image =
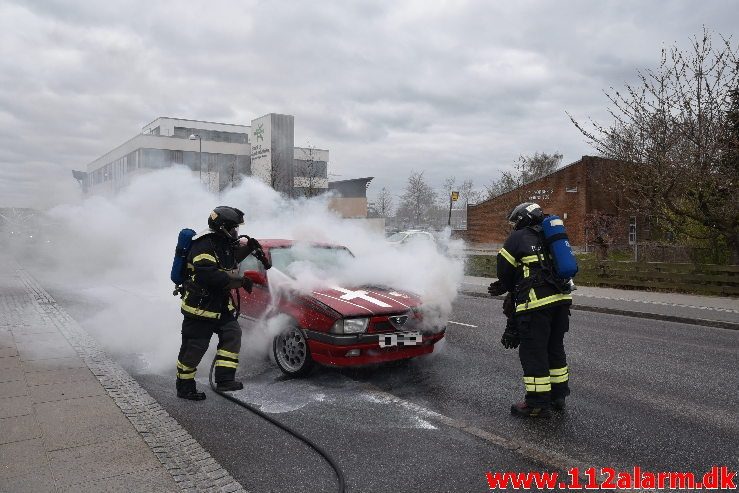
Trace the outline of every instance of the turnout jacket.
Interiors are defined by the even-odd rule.
[[[539,309],[557,304],[571,304],[572,296],[560,286],[552,274],[543,269],[541,263],[548,254],[543,248],[537,231],[531,227],[526,227],[512,232],[497,255],[497,275],[502,284],[509,292],[513,293],[516,314]]]
[[[216,320],[227,321],[233,319],[235,307],[227,286],[230,279],[228,272],[237,269],[238,265],[251,251],[244,245],[234,244],[233,240],[213,231],[209,230],[196,236],[193,241],[187,260],[187,278],[183,284],[184,292],[181,304],[181,312],[185,317],[194,319],[216,321]]]

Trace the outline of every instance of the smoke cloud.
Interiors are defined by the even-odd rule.
[[[355,254],[329,272],[318,272],[311,265],[296,264],[290,282],[293,289],[307,291],[318,286],[344,286],[383,285],[419,294],[424,303],[427,318],[435,325],[445,324],[463,276],[462,241],[450,240],[448,232],[437,246],[424,242],[397,247],[389,245],[380,232],[370,230],[360,221],[344,220],[328,209],[328,196],[309,199],[286,199],[260,181],[248,178],[219,195],[208,192],[189,169],[174,167],[148,173],[134,178],[128,186],[112,196],[91,196],[72,203],[58,206],[48,211],[44,233],[47,242],[30,251],[19,252],[31,257],[42,281],[81,295],[90,306],[89,315],[82,322],[112,354],[129,357],[134,353],[151,372],[164,373],[171,371],[179,348],[181,320],[178,297],[173,296],[169,273],[178,233],[185,226],[198,231],[206,229],[209,211],[220,204],[234,206],[245,212],[246,220],[239,233],[259,238],[279,238],[344,245]],[[278,317],[244,333],[242,358],[265,358],[273,336],[282,330],[286,321]],[[269,273],[271,281],[290,278],[272,268]]]

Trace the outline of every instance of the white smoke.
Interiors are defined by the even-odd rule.
[[[76,203],[58,206],[49,211],[51,244],[35,254],[44,280],[77,292],[92,302],[89,318],[82,321],[112,353],[122,355],[138,354],[153,372],[167,372],[172,369],[180,342],[181,315],[179,309],[180,298],[171,295],[173,287],[169,275],[178,233],[183,228],[206,229],[208,213],[217,205],[235,206],[246,213],[246,222],[238,232],[259,238],[279,238],[344,245],[356,256],[327,275],[304,268],[292,283],[295,290],[308,290],[320,284],[345,286],[382,285],[419,294],[423,301],[427,315],[437,325],[445,324],[463,276],[462,241],[445,238],[440,244],[445,253],[431,243],[419,243],[398,247],[390,246],[380,232],[372,231],[359,221],[345,220],[328,210],[328,197],[290,200],[285,198],[260,181],[249,178],[219,195],[208,192],[188,169],[173,167],[135,177],[128,186],[112,196],[90,196]],[[284,325],[280,318],[264,324],[263,331],[244,334],[242,357],[264,357],[273,337]],[[271,269],[270,280],[281,274]]]

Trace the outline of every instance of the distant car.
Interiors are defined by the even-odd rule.
[[[388,242],[395,245],[401,245],[416,241],[427,241],[436,244],[436,239],[431,233],[421,230],[406,230],[394,234],[387,238]]]
[[[244,276],[255,282],[251,294],[239,289],[241,316],[253,320],[285,313],[290,318],[289,326],[272,341],[272,352],[276,363],[285,374],[292,376],[306,375],[316,363],[340,367],[358,366],[407,359],[434,352],[434,345],[445,336],[445,328],[430,330],[425,327],[421,309],[421,301],[417,295],[388,287],[366,286],[335,286],[316,289],[306,295],[290,290],[290,278],[280,282],[280,277],[291,270],[290,265],[299,262],[309,262],[314,269],[327,270],[354,255],[345,247],[336,245],[296,243],[290,240],[263,239],[259,240],[273,267],[269,279],[261,263],[251,256],[242,262],[240,268]],[[269,283],[288,285],[286,296],[283,290]]]

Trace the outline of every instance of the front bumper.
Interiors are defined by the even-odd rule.
[[[312,357],[315,361],[322,364],[341,367],[366,365],[406,359],[426,354],[432,353],[436,343],[445,336],[445,328],[439,332],[423,334],[421,343],[413,346],[400,345],[391,347],[380,347],[379,338],[382,334],[337,335],[309,330],[304,331]],[[356,353],[357,349],[359,354],[352,356],[346,354],[350,352]]]

